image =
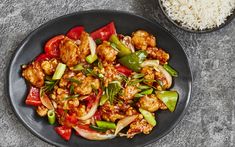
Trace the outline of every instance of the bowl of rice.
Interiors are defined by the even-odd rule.
[[[199,33],[205,33],[214,31],[219,29],[223,27],[232,21],[235,16],[235,0],[159,0],[159,4],[162,11],[165,14],[169,21],[170,21],[178,27],[182,29],[190,32]]]

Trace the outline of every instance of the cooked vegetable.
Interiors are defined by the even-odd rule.
[[[121,73],[125,75],[126,76],[130,76],[132,72],[131,70],[123,66],[119,65],[114,67],[116,68],[116,70]]]
[[[71,68],[71,70],[76,71],[80,71],[84,69],[83,64],[81,63]]]
[[[141,68],[141,63],[146,59],[147,55],[148,54],[144,51],[139,51],[132,53],[119,59],[118,61],[123,65],[132,70],[136,72],[139,72]]]
[[[150,89],[142,91],[140,94],[145,95],[152,94],[153,90],[153,88],[150,88]]]
[[[46,53],[43,53],[41,54],[40,55],[36,57],[35,61],[39,62],[51,59],[52,58],[54,57],[52,56],[51,55]]]
[[[109,82],[108,86],[105,91],[106,92],[106,96],[107,96],[111,104],[114,102],[115,97],[119,92],[121,89],[121,83],[118,81],[114,81],[110,83]]]
[[[171,112],[173,112],[175,109],[178,98],[178,93],[175,91],[160,91],[156,92],[157,97],[164,103]]]
[[[115,132],[115,136],[116,135],[124,128],[134,121],[138,116],[139,115],[131,115],[133,116],[128,116],[118,121]]]
[[[86,57],[86,61],[91,64],[92,63],[98,59],[97,55],[96,54],[94,55],[89,55]]]
[[[101,97],[99,105],[102,106],[108,99],[107,95],[102,95],[102,97]]]
[[[55,127],[55,131],[64,139],[68,141],[70,139],[72,131],[72,129],[65,126],[58,126],[60,127]]]
[[[89,46],[92,58],[94,55],[95,57],[96,51],[96,46],[97,48],[95,41],[92,39],[94,38],[88,37],[89,42]]]
[[[155,126],[157,124],[155,119],[154,115],[150,112],[141,108],[139,108],[139,110],[144,117],[147,121],[147,122],[153,126]]]
[[[121,43],[116,35],[112,35],[110,38],[110,42],[114,43],[116,48],[119,50],[118,55],[119,57],[123,57],[123,56],[131,54],[131,50],[125,46],[122,42]]]
[[[106,132],[108,130],[105,128],[99,127],[94,125],[90,125],[90,128],[93,130],[100,132]]]
[[[111,134],[102,134],[93,130],[90,129],[89,126],[85,125],[83,126],[79,125],[81,126],[75,126],[73,127],[79,135],[89,140],[105,140],[114,138],[117,135]]]
[[[51,101],[48,97],[43,91],[41,95],[40,93],[40,99],[43,105],[50,110],[53,109],[54,109],[54,108]]]
[[[164,64],[163,67],[166,71],[170,73],[171,76],[178,77],[178,75],[177,71],[172,68],[169,64]]]
[[[89,111],[86,115],[79,117],[77,118],[80,120],[86,120],[90,118],[94,115],[97,110],[99,103],[99,101],[102,95],[102,91],[103,90],[99,89],[99,92],[97,96],[96,95],[96,99]]]
[[[47,113],[49,125],[50,124],[52,124],[50,125],[55,124],[56,117],[55,114],[54,110],[49,110]]]
[[[57,36],[56,36],[50,39],[46,44],[44,48],[45,53],[50,55],[54,57],[59,57],[60,53],[59,50],[59,46],[60,42],[66,37],[63,35],[59,35]]]
[[[110,23],[105,26],[104,26],[101,28],[91,33],[91,37],[95,40],[97,39],[101,39],[102,41],[107,40],[109,39],[112,34],[116,34],[116,30],[114,24],[114,22],[112,22]]]
[[[69,30],[67,34],[65,35],[71,39],[77,40],[81,38],[80,37],[83,31],[84,31],[84,27],[82,26],[77,26]]]
[[[28,105],[36,106],[40,106],[42,103],[40,99],[40,89],[35,87],[31,86],[27,97],[25,103]]]
[[[96,121],[97,126],[101,128],[112,129],[116,129],[116,124],[111,122],[103,121]]]
[[[56,68],[55,72],[52,78],[52,80],[57,80],[61,79],[61,78],[63,75],[66,69],[66,65],[61,63],[59,63]]]

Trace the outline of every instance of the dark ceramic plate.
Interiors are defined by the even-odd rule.
[[[182,26],[179,22],[175,21],[170,18],[165,10],[164,6],[162,4],[161,0],[158,0],[159,4],[160,7],[163,13],[169,21],[175,25],[177,27],[186,31],[194,33],[208,33],[219,30],[220,29],[224,27],[232,21],[235,17],[235,8],[232,13],[232,14],[227,17],[226,21],[222,24],[220,26],[209,29],[199,30],[193,30]]]
[[[16,114],[24,125],[35,135],[47,142],[59,146],[82,146],[80,147],[91,146],[102,147],[106,146],[119,147],[127,147],[142,146],[150,143],[156,141],[171,131],[182,118],[189,104],[190,98],[192,79],[190,69],[186,55],[180,44],[172,34],[155,22],[150,21],[138,16],[124,12],[103,10],[94,10],[92,11],[78,12],[67,15],[51,20],[32,32],[18,47],[9,67],[8,86],[8,90],[11,104]],[[52,37],[59,34],[64,34],[71,28],[77,25],[82,25],[86,27],[86,31],[90,32],[106,24],[111,21],[114,21],[117,29],[117,33],[129,34],[138,29],[143,29],[150,32],[157,37],[157,42],[158,46],[165,49],[171,56],[170,64],[179,72],[179,77],[174,80],[174,86],[171,88],[179,92],[179,100],[177,104],[176,110],[172,113],[168,111],[163,111],[157,112],[157,120],[158,124],[149,135],[145,135],[141,134],[136,136],[132,139],[128,139],[119,137],[111,140],[101,141],[90,141],[73,134],[69,142],[65,141],[53,130],[54,126],[48,124],[46,118],[42,118],[37,116],[33,107],[26,106],[24,102],[27,94],[27,86],[25,81],[21,76],[21,65],[29,62],[43,51],[43,47],[46,41]]]

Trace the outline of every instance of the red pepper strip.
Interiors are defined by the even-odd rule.
[[[86,120],[90,118],[94,115],[97,110],[100,98],[101,98],[102,94],[102,90],[100,88],[98,94],[96,97],[96,99],[91,108],[87,114],[83,116],[78,118],[80,120]]]
[[[65,126],[58,126],[60,127],[55,127],[55,131],[64,139],[68,141],[70,139],[72,131],[72,129]]]
[[[101,113],[99,109],[95,112],[94,117],[94,119],[97,120],[101,120]]]
[[[78,121],[77,117],[76,119],[76,114],[75,113],[70,115],[67,114],[65,122],[65,126],[71,127],[76,125]]]
[[[105,26],[104,26],[101,28],[91,33],[91,36],[94,40],[99,39],[104,40],[102,41],[107,40],[108,40],[112,34],[116,34],[116,29],[114,23],[115,22],[110,22],[110,23]]]
[[[26,99],[25,103],[28,105],[34,106],[38,106],[42,105],[42,102],[40,100],[40,90],[37,88],[32,86],[31,85],[30,90]]]
[[[53,57],[50,55],[45,53],[41,53],[43,54],[38,55],[35,60],[36,61],[40,62],[41,61],[49,60]]]
[[[56,36],[52,38],[48,41],[47,42],[44,48],[45,53],[51,55],[53,57],[59,57],[60,55],[59,46],[60,42],[66,37],[63,35],[59,35],[57,36]]]
[[[81,125],[73,127],[79,135],[87,139],[92,140],[105,140],[114,138],[116,136],[113,134],[102,134],[91,129],[90,129],[88,125]]]
[[[115,66],[116,70],[121,73],[127,76],[130,76],[132,72],[133,71],[121,65],[117,65],[119,66]]]
[[[69,30],[67,34],[65,35],[71,39],[76,40],[80,39],[81,34],[84,30],[84,27],[82,26],[79,26],[75,27]]]

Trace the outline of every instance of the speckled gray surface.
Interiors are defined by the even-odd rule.
[[[127,11],[141,15],[158,22],[173,33],[180,41],[189,58],[190,63],[194,79],[191,103],[186,115],[173,131],[163,138],[147,147],[159,146],[170,147],[202,146],[219,147],[226,147],[235,146],[235,117],[234,113],[235,105],[235,20],[223,29],[209,34],[193,34],[185,32],[176,28],[170,23],[165,18],[160,11],[157,4],[157,0],[101,0],[97,1],[91,0],[49,0],[29,0],[0,0],[0,72],[0,147],[15,146],[23,147],[34,146],[52,146],[32,135],[18,120],[10,107],[5,87],[6,72],[9,61],[18,44],[33,30],[47,21],[62,15],[77,11],[95,9],[111,9]]]

